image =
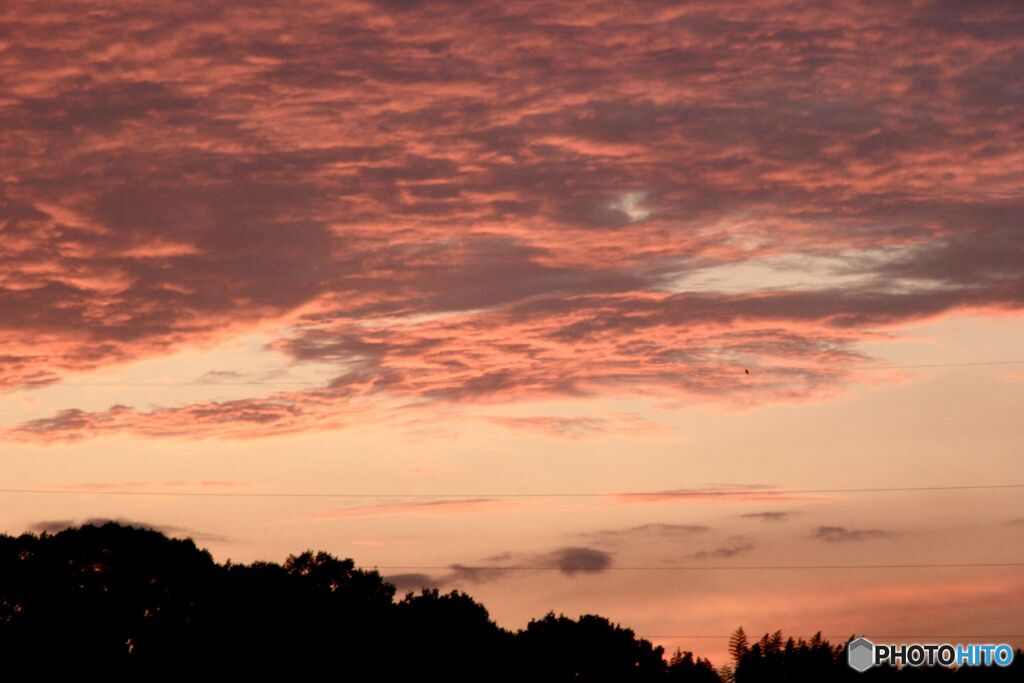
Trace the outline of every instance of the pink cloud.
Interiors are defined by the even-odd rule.
[[[749,504],[782,503],[804,500],[820,499],[820,496],[807,495],[780,490],[772,490],[772,486],[758,485],[739,485],[731,487],[722,487],[702,489],[682,489],[659,491],[609,494],[615,502],[626,504],[721,504],[742,505]]]
[[[573,416],[488,416],[484,419],[496,424],[516,430],[526,430],[566,438],[578,438],[597,433],[650,433],[659,429],[658,424],[634,415],[621,414],[601,417]]]
[[[156,1],[141,9],[99,0],[85,13],[77,3],[53,2],[44,14],[14,3],[0,17],[8,37],[1,71],[7,96],[0,105],[0,160],[7,171],[0,204],[0,388],[19,390],[56,383],[60,378],[271,327],[278,329],[272,347],[300,360],[335,363],[338,373],[326,387],[259,398],[152,410],[67,411],[17,427],[14,436],[46,440],[115,432],[236,437],[345,426],[338,414],[382,415],[386,401],[459,404],[587,394],[653,395],[737,405],[818,399],[863,378],[857,344],[885,328],[962,312],[1017,316],[1022,309],[1019,86],[1018,8],[997,3],[959,11],[938,3],[887,7],[884,22],[869,3],[848,3],[838,12],[780,2],[727,3],[715,9],[644,2],[642,11],[602,1],[413,5],[400,10],[382,4],[303,2],[287,9]],[[829,256],[834,263],[816,286],[792,290],[754,279],[698,293],[680,285],[680,277],[782,256],[806,263]]]

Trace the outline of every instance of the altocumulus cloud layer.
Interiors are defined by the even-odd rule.
[[[7,3],[0,21],[0,165],[0,386],[15,389],[58,383],[62,376],[237,335],[255,327],[278,330],[271,347],[294,360],[333,364],[337,372],[321,386],[240,400],[148,409],[121,405],[99,413],[72,409],[12,428],[8,436],[53,440],[122,431],[144,434],[256,435],[344,424],[397,403],[423,405],[625,393],[744,403],[814,397],[858,376],[857,343],[895,326],[954,312],[1019,313],[1024,297],[1021,201],[1024,7],[1015,2],[802,3],[777,1],[696,4],[669,2],[197,2]],[[800,285],[772,280],[777,264],[814,275]]]

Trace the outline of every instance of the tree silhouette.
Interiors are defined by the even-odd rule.
[[[721,679],[712,665],[707,659],[695,658],[692,652],[684,652],[677,649],[669,660],[665,680],[673,682],[688,683],[720,683]]]
[[[733,633],[730,638],[729,645],[729,650],[733,660],[734,664],[738,664],[743,657],[748,652],[749,647],[746,635],[742,626],[740,626]]]
[[[576,620],[548,613],[543,619],[531,621],[518,638],[521,658],[527,663],[528,670],[539,675],[538,681],[620,682],[624,683],[663,680],[667,669],[662,647],[653,647],[647,640],[637,640],[632,631],[613,624],[603,617],[592,615],[585,615]]]
[[[503,662],[511,648],[512,634],[499,628],[490,618],[486,608],[464,593],[457,591],[442,594],[436,589],[425,589],[419,594],[408,593],[397,606],[393,637],[401,644],[402,660],[395,673],[403,680],[417,680],[425,677],[424,672],[445,672],[447,681],[514,680],[508,662]]]
[[[324,671],[348,680],[399,681],[586,683],[715,683],[722,680],[743,683],[826,681],[933,681],[976,682],[1021,680],[1024,658],[1019,650],[1011,668],[879,668],[860,675],[846,665],[845,644],[833,645],[817,634],[809,640],[785,638],[779,630],[749,644],[742,627],[729,640],[734,666],[715,671],[710,662],[678,650],[666,663],[663,650],[597,614],[571,618],[550,613],[516,633],[497,627],[484,607],[462,591],[422,590],[395,601],[395,589],[376,572],[357,569],[352,560],[308,550],[281,563],[219,564],[190,540],[171,539],[155,531],[110,523],[38,535],[0,536],[0,658],[9,674],[31,667],[34,674],[100,672],[108,676],[228,675],[232,677]]]
[[[932,682],[949,681],[956,683],[964,681],[1018,681],[1024,671],[1024,660],[1019,649],[1011,667],[1004,669],[993,667],[964,667],[957,669],[938,667],[879,667],[860,674],[847,665],[846,644],[832,645],[818,633],[809,640],[788,638],[784,640],[781,631],[770,634],[766,634],[743,654],[736,665],[734,675],[736,683],[815,683],[819,681],[866,681],[870,683],[890,681]]]

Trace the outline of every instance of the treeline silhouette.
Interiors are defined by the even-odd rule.
[[[484,606],[460,591],[423,590],[400,597],[378,572],[357,569],[352,561],[316,551],[291,556],[283,563],[219,564],[190,540],[169,538],[159,532],[110,522],[41,535],[0,536],[0,658],[7,673],[27,668],[38,673],[62,670],[83,673],[166,676],[172,673],[250,675],[283,672],[296,675],[324,672],[348,681],[470,681],[746,683],[774,681],[889,680],[1021,680],[1021,658],[1008,670],[881,669],[858,675],[846,666],[844,644],[832,645],[818,636],[808,641],[785,639],[778,632],[750,645],[741,629],[732,638],[733,663],[717,670],[706,660],[679,650],[667,660],[663,649],[600,616],[587,615],[572,619],[550,613],[514,633],[495,625]]]

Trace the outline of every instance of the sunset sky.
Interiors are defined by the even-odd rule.
[[[679,645],[725,664],[726,636],[741,623],[749,633],[976,636],[1024,634],[1024,560],[1024,488],[849,492],[894,487],[990,486],[1024,484],[1024,4],[1014,1],[787,2],[541,1],[62,2],[4,2],[0,19],[0,532],[53,530],[95,519],[127,520],[195,539],[221,561],[280,560],[314,547],[380,570],[405,590],[427,585],[467,590],[509,629],[548,612],[599,613],[672,650]],[[1007,566],[853,567],[1001,563]]]

